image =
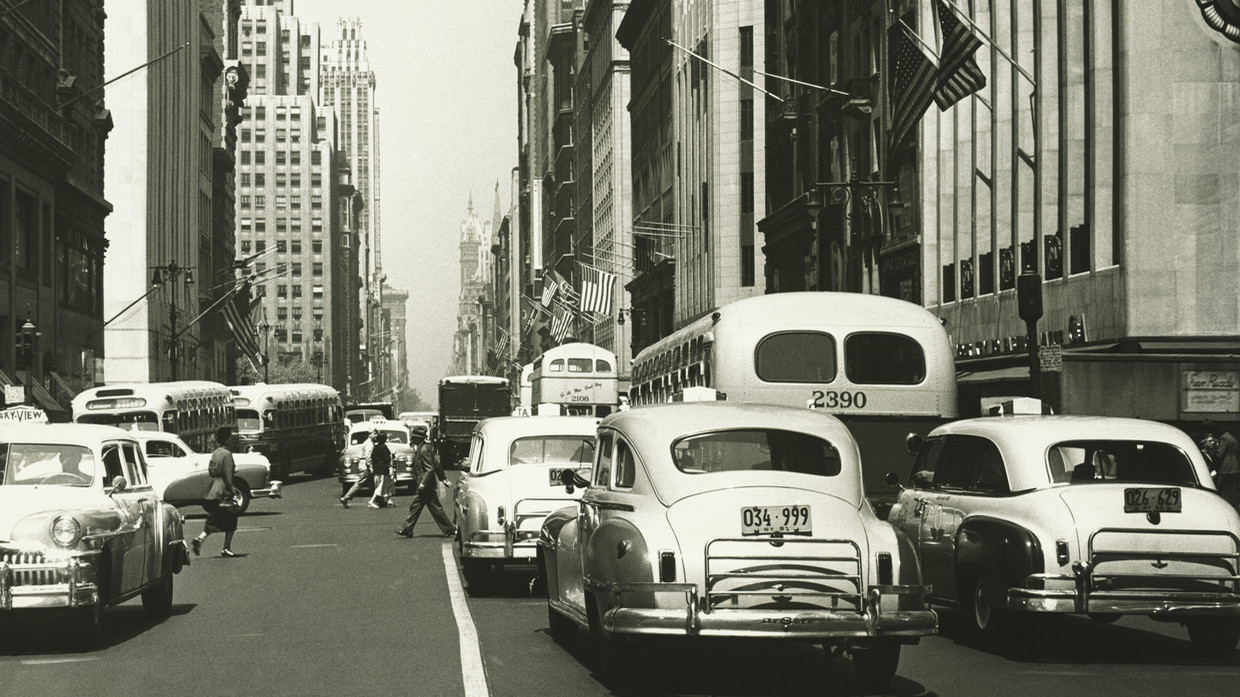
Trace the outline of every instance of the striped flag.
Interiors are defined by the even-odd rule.
[[[499,337],[495,345],[494,350],[495,356],[499,359],[505,356],[509,342],[509,335],[504,329],[497,329]]]
[[[612,274],[586,264],[581,264],[582,284],[580,304],[581,311],[592,312],[603,315],[610,315],[616,277]]]
[[[566,306],[559,306],[557,309],[551,325],[550,332],[552,338],[558,344],[563,343],[570,333],[573,317],[572,312]]]
[[[237,286],[230,292],[230,296],[221,304],[221,311],[232,333],[233,337],[242,353],[257,365],[262,365],[266,362],[266,358],[260,350],[258,342],[258,333],[249,310],[249,304],[246,300],[249,295],[249,283],[245,282]]]
[[[551,274],[557,283],[559,290],[563,295],[568,304],[575,305],[579,303],[580,299],[580,295],[570,282],[553,269]]]
[[[940,26],[942,41],[937,82],[934,99],[941,110],[945,110],[964,97],[986,87],[986,78],[973,57],[982,42],[943,0],[935,0],[937,20]]]
[[[890,86],[892,110],[890,134],[890,142],[893,149],[905,139],[921,118],[933,97],[936,84],[936,61],[903,21],[898,21],[889,31],[890,64],[893,68]]]
[[[541,299],[541,305],[545,308],[550,306],[559,287],[553,270],[552,272],[543,274],[543,289]]]

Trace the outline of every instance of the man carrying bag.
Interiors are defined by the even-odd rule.
[[[447,484],[447,479],[440,463],[435,447],[428,439],[429,429],[425,424],[415,424],[411,430],[411,440],[415,449],[415,467],[418,473],[418,483],[414,499],[410,506],[410,514],[401,528],[396,529],[396,534],[407,537],[412,537],[412,531],[424,507],[429,510],[444,537],[454,537],[458,531],[441,506],[437,484]]]

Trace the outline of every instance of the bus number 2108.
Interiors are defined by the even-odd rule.
[[[835,409],[839,408],[846,409],[852,408],[861,409],[865,408],[867,400],[865,392],[859,391],[851,392],[847,391],[821,390],[814,390],[810,401],[813,408]]]

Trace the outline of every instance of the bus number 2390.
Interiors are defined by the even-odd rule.
[[[865,393],[861,391],[854,391],[814,390],[810,402],[813,408],[819,409],[823,408],[830,409],[847,409],[851,408],[862,409],[866,406],[867,398]]]

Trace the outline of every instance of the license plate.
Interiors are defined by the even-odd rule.
[[[1181,489],[1177,487],[1169,487],[1167,488],[1125,488],[1124,493],[1124,513],[1173,512],[1181,512]]]
[[[788,505],[784,506],[752,506],[741,508],[742,536],[765,535],[775,533],[802,535],[812,535],[810,507],[806,505]]]
[[[553,468],[549,470],[549,484],[552,486],[563,486],[563,482],[561,480],[562,472],[567,471],[577,471],[577,468]]]

